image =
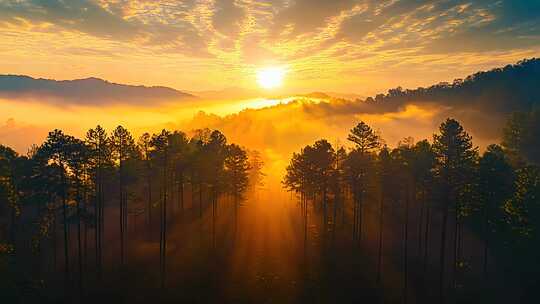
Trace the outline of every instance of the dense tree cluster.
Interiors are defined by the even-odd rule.
[[[373,97],[368,97],[365,102],[373,104],[377,103],[377,108],[392,107],[397,107],[408,102],[421,102],[444,104],[452,106],[465,105],[469,108],[476,108],[494,113],[511,113],[515,111],[531,111],[537,104],[537,88],[540,75],[540,58],[532,58],[523,60],[513,64],[483,72],[478,72],[463,79],[456,79],[452,82],[443,82],[426,88],[422,87],[415,89],[404,89],[399,87],[388,90],[387,94],[379,94]]]
[[[53,269],[63,270],[65,281],[78,281],[78,289],[83,290],[88,260],[95,261],[92,276],[101,277],[104,266],[104,247],[119,246],[118,263],[122,269],[128,262],[130,237],[128,233],[139,218],[144,219],[147,231],[152,231],[159,222],[160,265],[161,285],[165,284],[167,248],[167,228],[175,221],[180,220],[185,208],[185,200],[200,216],[209,205],[216,209],[219,200],[228,199],[236,207],[243,200],[251,182],[250,176],[258,186],[262,183],[262,160],[256,152],[252,152],[256,157],[251,159],[246,150],[235,144],[228,144],[225,136],[218,131],[197,130],[192,138],[180,131],[163,131],[155,134],[143,133],[137,141],[128,130],[120,125],[109,134],[100,125],[88,131],[84,139],[79,139],[60,130],[50,132],[44,143],[31,149],[27,155],[20,155],[8,147],[0,146],[0,268],[9,272],[10,261],[16,257],[17,267],[12,274],[21,278],[39,278],[39,271],[52,265]],[[110,244],[111,231],[117,231],[116,244]],[[117,218],[116,222],[110,220],[113,215]],[[9,282],[18,284],[16,279]],[[40,261],[36,268],[35,261]]]
[[[360,247],[367,246],[363,240],[366,209],[376,210],[368,215],[378,217],[377,268],[377,285],[385,273],[381,268],[385,250],[385,235],[389,228],[401,244],[400,254],[403,276],[403,302],[407,301],[410,278],[421,278],[420,283],[426,289],[426,281],[438,281],[437,285],[428,285],[438,290],[436,296],[442,302],[450,296],[459,296],[472,272],[488,281],[491,273],[506,273],[510,268],[515,275],[507,281],[528,282],[527,288],[532,287],[530,274],[540,271],[538,260],[540,235],[540,168],[535,164],[538,147],[538,112],[518,114],[508,121],[503,145],[489,145],[481,155],[473,143],[471,137],[455,119],[448,119],[443,122],[431,142],[427,140],[416,142],[411,138],[406,138],[393,149],[387,147],[379,135],[364,122],[358,123],[349,133],[350,148],[334,147],[326,140],[319,140],[293,154],[283,180],[284,187],[298,194],[301,200],[302,216],[307,217],[306,209],[311,206],[315,213],[322,217],[322,240],[326,233],[335,231],[338,227],[338,214],[345,214],[343,221],[350,220],[348,227],[354,243]],[[433,280],[429,279],[428,266],[438,274]],[[472,265],[473,256],[481,256],[482,262]],[[409,265],[415,265],[414,274],[409,270]],[[327,210],[338,210],[329,215]],[[397,228],[390,224],[398,222]]]

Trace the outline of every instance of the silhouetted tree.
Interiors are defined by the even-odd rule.
[[[371,168],[374,162],[374,153],[381,146],[380,138],[368,125],[363,122],[359,122],[350,132],[347,139],[355,144],[354,149],[349,154],[345,164],[348,181],[352,190],[354,202],[353,209],[353,238],[358,238],[360,244],[362,240],[362,212],[364,196],[367,189],[368,178],[367,175],[372,172]]]
[[[110,142],[106,132],[100,125],[93,129],[87,131],[85,140],[88,151],[88,160],[89,171],[93,181],[94,217],[94,224],[95,232],[94,234],[96,269],[100,279],[102,274],[103,248],[103,240],[105,232],[105,224],[104,220],[105,216],[105,175],[106,169],[112,167],[112,159]]]
[[[86,169],[88,162],[88,158],[89,154],[84,142],[76,138],[72,138],[70,143],[68,159],[67,160],[72,176],[72,182],[74,190],[74,198],[76,205],[76,212],[75,216],[77,227],[77,237],[78,259],[79,283],[79,289],[80,295],[82,298],[83,288],[83,257],[82,236],[81,223],[83,215],[82,205],[83,203],[83,187],[85,187],[86,175]]]
[[[535,164],[540,164],[540,110],[534,110],[529,112],[517,112],[513,114],[506,124],[503,134],[503,140],[502,144],[504,148],[508,150],[514,157],[518,156],[526,160]]]
[[[160,166],[162,179],[161,180],[161,191],[160,214],[160,284],[161,288],[165,288],[166,272],[166,266],[167,234],[167,205],[168,191],[167,187],[169,175],[169,144],[170,132],[166,130],[162,130],[161,133],[153,135],[150,143],[153,148],[154,157]]]
[[[68,162],[74,139],[72,136],[66,135],[60,130],[56,129],[48,134],[48,137],[39,150],[40,158],[46,159],[48,164],[53,164],[59,167],[59,171],[61,183],[61,193],[63,216],[64,249],[64,269],[66,283],[69,279],[69,272],[70,260],[69,251],[69,243],[68,200],[69,189],[68,176]]]
[[[445,254],[447,224],[450,204],[453,203],[455,214],[454,247],[454,261],[453,266],[455,279],[457,263],[460,258],[459,237],[460,222],[461,218],[466,215],[471,192],[474,187],[471,183],[471,178],[477,157],[477,149],[473,147],[472,140],[470,136],[464,131],[462,126],[455,119],[447,119],[439,128],[440,134],[435,134],[434,137],[433,149],[437,157],[437,162],[436,171],[442,186],[442,192],[441,199],[443,216],[442,219],[441,240],[440,257],[440,286],[439,295],[442,303],[444,300],[444,282]]]
[[[177,207],[184,211],[184,188],[185,172],[189,164],[189,154],[188,156],[189,151],[188,140],[186,136],[183,132],[175,131],[170,135],[169,141],[171,157],[171,165],[173,166],[174,180],[176,184],[177,190]]]
[[[249,180],[248,176],[250,168],[246,151],[237,145],[232,144],[227,146],[226,158],[224,160],[225,169],[229,182],[229,189],[234,198],[235,222],[235,228],[237,224],[238,212],[238,205],[240,200],[247,189]]]
[[[114,160],[118,165],[119,186],[118,190],[119,194],[119,216],[120,238],[120,257],[121,265],[124,266],[125,262],[126,235],[127,231],[128,200],[128,196],[126,188],[126,180],[128,177],[126,174],[126,165],[129,160],[135,157],[137,153],[135,144],[132,136],[129,131],[121,126],[118,126],[113,132],[110,138],[112,155]]]
[[[385,197],[387,192],[391,191],[392,187],[391,179],[392,169],[392,162],[389,149],[385,146],[380,150],[378,157],[378,171],[380,187],[379,210],[379,232],[378,247],[377,270],[377,277],[376,281],[378,287],[380,287],[382,278],[382,269],[383,247],[383,240],[384,232],[383,234],[384,222],[384,207]]]
[[[10,219],[9,238],[8,236],[9,245],[5,244],[6,248],[13,245],[15,241],[16,226],[16,222],[21,213],[20,198],[15,186],[14,177],[14,164],[15,160],[18,156],[16,152],[10,148],[2,145],[0,145],[0,207],[3,215],[9,214]]]
[[[514,191],[514,171],[507,156],[501,147],[497,145],[490,145],[479,160],[478,183],[480,203],[480,208],[483,225],[484,250],[483,257],[483,266],[484,278],[487,279],[488,267],[488,252],[490,240],[492,236],[492,231],[495,231],[497,227],[496,222],[502,218],[502,208],[505,202],[509,200]]]
[[[260,152],[255,150],[248,150],[247,153],[248,153],[249,171],[249,182],[248,189],[256,195],[258,190],[264,186],[264,179],[266,175],[263,171],[264,166],[264,162]]]
[[[151,230],[150,226],[152,222],[152,179],[153,175],[151,157],[151,137],[149,133],[145,132],[139,138],[138,143],[138,148],[141,152],[145,164],[144,167],[144,176],[146,181],[147,199],[147,224],[149,227],[149,231]]]

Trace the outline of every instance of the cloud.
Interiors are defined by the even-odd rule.
[[[43,23],[50,23],[67,30],[74,30],[100,37],[118,39],[130,39],[140,34],[140,29],[137,23],[126,20],[120,16],[104,9],[104,8],[92,1],[82,0],[63,1],[57,0],[48,0],[44,1],[34,0],[4,0],[0,2],[0,20],[12,22],[22,19],[30,22]]]
[[[329,18],[337,15],[344,10],[350,9],[355,5],[355,1],[351,0],[336,0],[332,1],[322,0],[297,0],[287,7],[277,13],[274,19],[274,30],[279,34],[288,26],[292,26],[291,35],[299,35],[316,31],[326,26]]]
[[[214,13],[212,19],[212,24],[215,30],[224,35],[234,37],[239,33],[244,17],[245,19],[245,13],[244,9],[236,4],[234,0],[216,0],[215,3]]]
[[[11,24],[50,24],[49,31],[55,32],[62,31],[72,31],[107,40],[124,41],[142,45],[157,47],[166,52],[184,52],[192,56],[207,56],[207,42],[202,37],[201,33],[186,19],[191,9],[195,8],[195,1],[188,1],[172,6],[165,4],[156,6],[150,2],[142,1],[124,1],[119,3],[97,2],[89,0],[75,0],[71,1],[51,0],[44,1],[34,0],[1,0],[0,5],[0,22]]]
[[[540,50],[540,5],[539,1],[483,0],[271,0],[195,0],[173,1],[129,0],[0,0],[0,54],[0,65],[11,69],[5,72],[56,78],[79,78],[92,76],[143,84],[151,74],[153,81],[167,77],[165,84],[192,89],[220,89],[219,80],[232,79],[243,85],[252,83],[253,68],[268,64],[283,64],[299,74],[296,86],[313,90],[325,89],[347,91],[361,89],[371,92],[355,92],[365,94],[403,82],[416,86],[428,83],[432,79],[454,78],[472,71],[516,60],[523,52],[536,53]],[[98,75],[90,73],[95,63],[103,72]],[[51,69],[51,66],[74,66],[79,69]],[[409,75],[405,80],[398,79],[405,69]],[[316,88],[324,83],[332,87]],[[346,79],[341,75],[355,75]]]

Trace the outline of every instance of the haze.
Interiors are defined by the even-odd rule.
[[[0,296],[10,294],[9,303],[47,296],[51,303],[91,303],[122,299],[135,304],[141,294],[171,301],[241,303],[323,303],[328,302],[449,303],[537,301],[539,267],[535,261],[540,254],[539,169],[540,1],[482,0],[69,0],[0,0]],[[453,151],[461,157],[450,164]]]

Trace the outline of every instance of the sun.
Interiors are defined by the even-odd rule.
[[[257,82],[262,88],[269,89],[277,88],[282,86],[286,71],[283,67],[269,67],[261,69],[257,72]]]

